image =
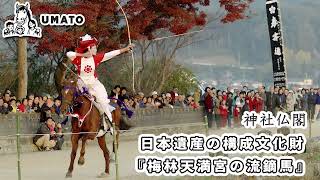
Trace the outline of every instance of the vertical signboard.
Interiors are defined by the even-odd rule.
[[[286,86],[287,82],[286,76],[286,72],[284,54],[283,39],[281,27],[281,20],[280,15],[279,4],[277,0],[267,0],[266,2],[266,6],[268,23],[270,39],[271,49],[272,59],[273,69],[273,73],[274,85],[279,87]]]

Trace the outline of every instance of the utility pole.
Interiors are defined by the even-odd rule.
[[[17,49],[17,56],[18,60],[17,65],[18,85],[17,96],[18,99],[21,99],[27,96],[28,77],[27,70],[27,39],[24,37],[20,37],[18,38]],[[24,3],[24,0],[17,0],[17,2]]]

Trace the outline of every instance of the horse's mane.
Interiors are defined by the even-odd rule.
[[[56,70],[54,74],[54,77],[56,89],[59,94],[59,96],[61,96],[62,84],[65,79],[66,71],[67,70],[64,64],[68,63],[67,62],[66,58],[65,60],[64,58],[62,61],[58,63]]]

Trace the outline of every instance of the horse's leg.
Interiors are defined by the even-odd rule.
[[[103,178],[109,175],[109,165],[110,161],[109,156],[109,152],[107,148],[105,139],[105,135],[101,137],[98,137],[98,142],[100,147],[103,152],[105,160],[105,172],[101,173],[98,177],[99,178]]]
[[[67,179],[68,178],[72,177],[72,173],[74,164],[74,161],[76,156],[78,145],[79,138],[79,134],[72,134],[71,137],[72,146],[71,159],[67,174],[66,175]]]
[[[85,152],[85,148],[86,144],[87,136],[83,136],[82,139],[82,145],[80,153],[80,156],[78,162],[79,165],[83,165],[85,162],[85,157],[84,159]]]
[[[117,146],[117,151],[119,148],[118,149],[119,145],[119,137],[120,133],[121,117],[122,119],[121,114],[121,110],[118,106],[117,108],[114,112],[113,110],[113,119],[115,123],[115,128],[114,133],[116,133],[116,138],[113,142],[113,152],[111,156],[112,161],[116,160],[115,159],[115,152],[116,154],[115,150],[116,149],[115,147],[115,142]]]

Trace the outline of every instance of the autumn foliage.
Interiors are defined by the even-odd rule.
[[[31,7],[34,15],[38,17],[42,14],[46,13],[51,14],[65,14],[69,13],[78,14],[83,14],[87,20],[82,27],[55,27],[49,26],[43,27],[43,38],[39,39],[30,39],[29,41],[35,45],[37,52],[41,55],[50,55],[58,53],[62,53],[69,48],[74,48],[77,44],[78,38],[86,33],[91,34],[98,38],[100,43],[99,50],[108,50],[117,48],[122,44],[128,44],[127,30],[123,15],[115,1],[116,0],[75,0],[66,4],[62,3],[51,3],[35,0],[31,0]],[[225,10],[223,15],[219,20],[223,23],[233,22],[247,17],[246,13],[252,0],[219,0],[218,2],[207,0],[129,0],[122,4],[129,20],[131,36],[133,40],[143,40],[156,38],[158,30],[164,30],[171,33],[176,34],[184,33],[196,27],[205,27],[207,20],[207,16],[205,12],[201,10],[204,7],[213,7],[218,5]],[[209,4],[214,2],[220,4]]]

